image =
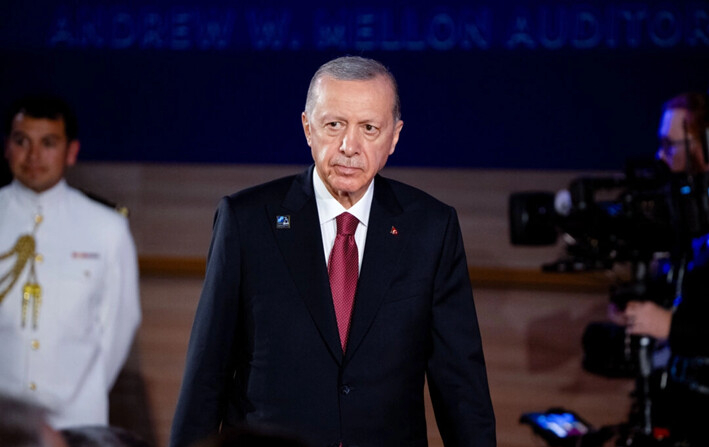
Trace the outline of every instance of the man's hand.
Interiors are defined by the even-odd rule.
[[[643,302],[635,301],[630,301],[627,305],[624,315],[626,323],[626,329],[628,333],[635,335],[645,335],[653,337],[657,339],[664,339],[669,336],[672,317],[672,312],[652,302],[647,301]]]

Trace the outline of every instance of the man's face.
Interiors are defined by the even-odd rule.
[[[79,149],[78,141],[67,141],[63,119],[54,120],[43,118],[34,118],[20,113],[13,119],[11,131],[5,142],[5,154],[14,178],[27,187],[37,192],[42,192],[54,186],[63,178],[66,167],[74,165]]]
[[[657,157],[665,162],[670,168],[671,172],[682,172],[686,170],[687,166],[687,158],[686,147],[689,146],[689,154],[692,164],[692,172],[703,172],[706,168],[706,164],[701,153],[701,142],[698,136],[691,131],[685,132],[684,124],[688,117],[688,112],[684,109],[668,109],[663,114],[658,132],[658,136],[660,140],[660,147],[657,153]]]
[[[349,208],[363,196],[375,175],[384,167],[389,156],[394,152],[403,123],[401,120],[395,122],[393,117],[394,93],[389,81],[382,75],[370,80],[347,81],[337,80],[329,76],[323,76],[317,82],[315,89],[315,101],[309,116],[305,111],[301,117],[307,142],[311,149],[317,172],[332,195],[345,207]]]

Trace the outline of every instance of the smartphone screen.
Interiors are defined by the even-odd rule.
[[[589,432],[589,427],[574,414],[569,412],[560,412],[558,413],[531,413],[527,415],[531,423],[544,430],[550,431],[560,438],[564,438],[583,435]]]

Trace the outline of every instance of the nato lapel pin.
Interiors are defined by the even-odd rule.
[[[290,215],[280,215],[276,216],[276,228],[279,229],[290,229]]]

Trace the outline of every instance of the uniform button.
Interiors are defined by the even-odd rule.
[[[31,346],[33,350],[37,350],[40,348],[40,344],[39,340],[35,339],[31,341]]]
[[[89,270],[85,270],[84,273],[85,277],[89,278],[91,276],[91,272]]]
[[[42,263],[44,259],[42,254],[36,254],[35,258],[35,262],[40,263]]]
[[[346,395],[351,394],[349,393],[353,390],[352,389],[351,387],[347,385],[344,385],[340,387],[340,390],[341,394]]]
[[[30,390],[35,391],[37,388],[37,386],[35,382],[30,382],[29,387]]]
[[[36,214],[34,219],[36,224],[41,224],[43,220],[43,216],[40,214]]]

